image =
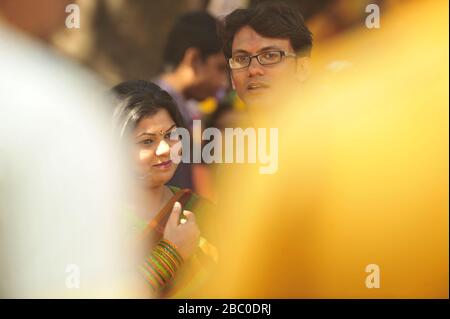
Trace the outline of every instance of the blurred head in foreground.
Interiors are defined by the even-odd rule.
[[[74,2],[69,0],[41,0],[37,1],[21,0],[2,0],[0,3],[0,18],[3,17],[6,22],[15,28],[36,38],[47,42],[58,29],[63,28],[66,15],[65,9],[67,5]]]
[[[301,97],[290,93],[285,102],[279,105],[280,116],[273,119],[273,125],[280,128],[279,169],[275,175],[258,175],[248,171],[237,176],[232,174],[224,182],[229,188],[220,208],[226,219],[222,231],[221,269],[215,281],[203,295],[213,297],[294,298],[448,298],[448,57],[448,3],[444,1],[418,1],[402,5],[398,11],[387,12],[380,30],[360,30],[324,46],[318,57],[323,63],[344,53],[354,67],[333,75],[320,73],[303,89]]]
[[[3,119],[0,131],[1,158],[0,167],[0,297],[18,298],[127,297],[135,292],[126,282],[132,272],[127,266],[128,252],[123,247],[123,235],[120,211],[127,187],[124,182],[120,154],[111,141],[108,104],[101,95],[105,89],[91,76],[69,62],[54,54],[40,42],[35,42],[23,35],[46,40],[60,23],[64,10],[60,1],[1,1],[0,13],[16,31],[0,24],[0,113]]]
[[[312,45],[312,36],[305,24],[303,18],[299,12],[283,3],[264,3],[248,9],[238,9],[226,16],[222,33],[224,53],[229,62],[233,87],[241,99],[248,105],[259,105],[267,103],[267,93],[275,88],[288,84],[297,84],[307,78],[309,67],[309,58]]]

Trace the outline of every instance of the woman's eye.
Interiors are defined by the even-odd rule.
[[[179,141],[180,139],[179,131],[177,130],[172,130],[172,131],[167,133],[164,137],[167,141]]]
[[[140,144],[147,145],[151,145],[153,142],[153,140],[149,139],[148,139],[141,141]]]

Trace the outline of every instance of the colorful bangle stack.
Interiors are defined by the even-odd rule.
[[[149,257],[146,258],[144,262],[139,268],[141,273],[152,288],[156,291],[166,285],[174,276],[177,270],[183,262],[183,258],[178,252],[175,246],[167,240],[163,239],[155,247]]]

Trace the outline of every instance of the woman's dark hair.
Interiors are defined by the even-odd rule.
[[[299,11],[282,2],[273,3],[268,1],[256,5],[247,9],[237,9],[227,16],[225,18],[221,33],[223,44],[223,52],[228,59],[232,56],[232,43],[235,35],[243,26],[249,26],[262,36],[270,38],[276,38],[289,39],[292,47],[298,54],[309,56],[313,43],[312,34],[305,24],[303,17]]]
[[[113,115],[113,121],[115,129],[121,138],[137,126],[140,120],[146,117],[155,115],[158,111],[162,109],[167,111],[177,127],[185,127],[180,113],[176,103],[169,94],[154,83],[142,80],[133,80],[120,83],[112,88],[111,90],[116,99],[115,107]]]

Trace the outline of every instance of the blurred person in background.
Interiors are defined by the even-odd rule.
[[[110,135],[110,122],[106,112],[109,103],[100,95],[105,89],[88,73],[54,53],[47,43],[56,30],[64,26],[66,1],[54,0],[33,1],[23,0],[1,0],[0,5],[0,115],[3,120],[0,129],[1,156],[0,161],[0,271],[1,279],[0,296],[10,298],[63,298],[136,297],[141,295],[134,283],[136,278],[127,264],[129,254],[123,245],[123,231],[118,203],[126,196],[125,177],[120,154],[116,150]]]
[[[77,0],[73,2],[79,6],[81,18],[80,23],[80,29],[66,29],[62,30],[52,37],[52,42],[58,49],[92,70],[110,86],[128,80],[153,78],[161,72],[161,57],[167,35],[177,17],[187,12],[206,9],[206,4],[204,0],[172,0],[158,1],[136,0],[131,1],[103,0]]]
[[[198,285],[202,282],[208,267],[205,262],[208,258],[210,251],[214,247],[205,239],[214,240],[214,226],[207,229],[205,225],[212,226],[208,221],[214,212],[209,202],[190,192],[182,208],[180,202],[174,203],[170,200],[183,192],[178,186],[166,185],[174,174],[178,166],[171,158],[171,150],[179,140],[171,139],[171,133],[184,126],[181,115],[174,100],[169,94],[153,83],[142,80],[121,82],[112,89],[117,101],[114,112],[114,122],[118,137],[130,150],[131,165],[135,178],[131,188],[132,195],[127,209],[134,236],[140,237],[149,230],[149,225],[161,224],[163,232],[159,235],[152,230],[150,236],[141,238],[138,246],[142,252],[143,260],[138,260],[141,274],[148,284],[152,295],[159,297],[191,297]],[[167,223],[161,217],[166,209],[168,217]]]
[[[339,73],[318,72],[312,77],[302,92],[294,94],[287,92],[272,121],[273,126],[280,128],[279,169],[275,175],[258,175],[248,170],[227,176],[229,190],[222,195],[226,198],[218,208],[228,216],[226,227],[221,228],[221,266],[214,284],[204,291],[204,296],[224,298],[448,298],[448,237],[449,233],[448,196],[449,77],[448,68],[448,1],[415,1],[407,2],[382,16],[382,27],[378,30],[361,28],[323,46],[323,50],[314,57],[321,62],[345,53],[354,66]]]
[[[169,33],[163,55],[164,72],[155,82],[175,99],[183,119],[188,129],[192,129],[193,120],[201,119],[201,114],[195,101],[202,101],[209,97],[217,97],[227,86],[227,71],[226,62],[221,50],[221,43],[217,31],[218,21],[205,11],[195,11],[183,15],[178,18]],[[182,162],[170,183],[178,187],[195,189],[193,182],[193,164]],[[198,143],[200,141],[192,141]]]
[[[231,71],[231,82],[239,97],[249,106],[256,106],[269,105],[274,108],[273,101],[267,100],[267,92],[287,85],[294,90],[298,89],[299,83],[304,82],[309,75],[310,59],[310,54],[312,46],[312,35],[306,26],[301,13],[282,2],[265,2],[246,9],[237,9],[225,17],[222,33],[224,54],[228,60]]]

